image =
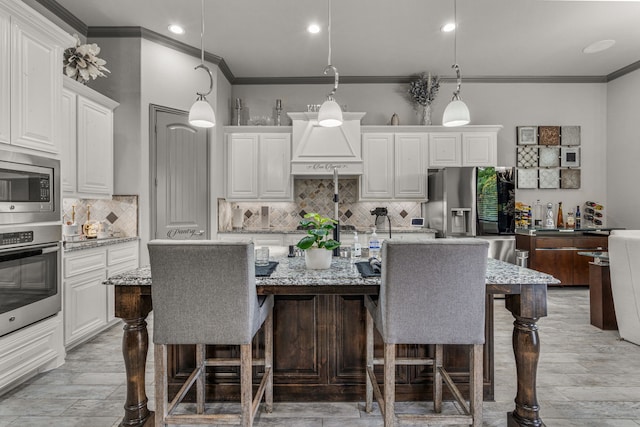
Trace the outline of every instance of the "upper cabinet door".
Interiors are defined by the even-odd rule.
[[[77,122],[76,118],[77,110],[76,105],[77,95],[69,90],[63,88],[61,98],[61,183],[63,192],[72,193],[76,191],[77,180],[76,177],[76,168],[77,156],[76,152],[77,142]]]
[[[389,199],[393,198],[394,181],[393,164],[393,151],[394,135],[391,133],[371,133],[362,135],[362,145],[364,172],[360,179],[361,189],[360,199]]]
[[[258,198],[258,162],[259,134],[231,134],[227,136],[227,179],[226,184],[227,188],[226,192],[228,200],[250,200]]]
[[[290,171],[291,167],[291,134],[260,134],[259,151],[259,177],[260,175],[259,189],[260,197],[264,199],[270,199],[289,200],[292,196],[292,179]]]
[[[112,110],[84,97],[78,97],[77,106],[77,189],[78,193],[102,194],[109,195],[113,194],[113,114]]]
[[[10,66],[11,62],[10,57],[10,16],[0,9],[0,101],[0,143],[10,144],[10,110],[11,106],[10,102],[11,98],[10,81]]]
[[[464,166],[497,166],[497,132],[464,132],[462,135],[462,162]]]
[[[399,133],[395,135],[395,181],[394,196],[398,199],[427,199],[427,184],[426,180],[428,167],[428,134],[424,133]]]
[[[461,134],[452,132],[453,133],[429,133],[429,167],[441,168],[445,167],[462,166],[461,139]]]
[[[43,151],[59,153],[58,135],[60,100],[60,96],[62,85],[62,74],[61,49],[55,46],[48,37],[18,20],[13,18],[11,34],[12,55],[11,60],[11,132],[12,144]]]

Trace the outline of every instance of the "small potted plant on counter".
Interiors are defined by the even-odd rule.
[[[332,250],[340,246],[340,242],[334,240],[329,237],[338,222],[328,217],[324,217],[317,213],[307,213],[299,223],[306,231],[308,235],[302,238],[296,245],[300,249],[305,250],[305,261],[307,269],[329,269],[331,262]]]

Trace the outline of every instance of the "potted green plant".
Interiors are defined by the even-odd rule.
[[[307,213],[299,223],[307,231],[307,236],[303,237],[296,245],[300,249],[305,250],[305,262],[308,269],[329,269],[331,262],[332,250],[339,247],[341,243],[329,237],[338,222],[336,220],[322,216],[317,213]]]

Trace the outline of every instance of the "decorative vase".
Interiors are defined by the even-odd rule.
[[[305,259],[306,269],[317,270],[329,269],[331,264],[332,255],[332,251],[321,248],[314,248],[305,250]]]
[[[421,125],[426,125],[428,126],[432,124],[431,117],[432,112],[432,108],[430,104],[427,105],[422,107],[421,113],[420,124]]]

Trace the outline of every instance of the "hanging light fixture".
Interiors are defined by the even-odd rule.
[[[189,113],[189,123],[194,126],[197,127],[209,128],[215,126],[215,115],[213,109],[205,97],[213,91],[213,76],[211,71],[204,63],[204,48],[203,44],[204,32],[204,0],[201,0],[201,64],[195,67],[196,70],[200,68],[204,69],[208,73],[210,80],[209,90],[205,93],[197,92],[197,100],[192,106]]]
[[[457,62],[457,32],[458,28],[457,23],[457,0],[454,0],[454,22],[455,26],[454,41],[454,65],[451,66],[456,71],[457,87],[453,94],[452,101],[447,106],[443,114],[443,126],[452,127],[465,125],[470,122],[470,114],[467,105],[462,101],[460,97],[461,77],[460,68]]]
[[[321,106],[318,115],[318,122],[321,127],[335,127],[343,125],[343,116],[341,108],[335,100],[334,96],[337,90],[339,81],[339,74],[335,66],[331,65],[331,0],[328,0],[328,43],[329,47],[328,52],[328,63],[323,72],[326,76],[330,70],[333,71],[335,77],[334,82],[334,87],[327,97],[327,99]]]

